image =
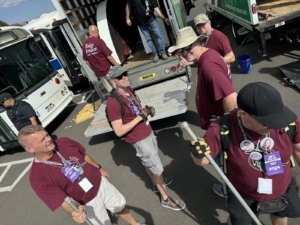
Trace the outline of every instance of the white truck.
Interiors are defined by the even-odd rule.
[[[262,56],[267,56],[267,50],[266,40],[272,38],[276,38],[281,41],[282,40],[292,43],[294,39],[300,43],[299,29],[300,29],[300,0],[208,0],[205,4],[207,13],[212,21],[219,16],[224,17],[232,21],[232,31],[238,45],[242,44],[251,38],[254,38],[258,46],[258,50]]]
[[[108,47],[112,50],[114,58],[127,69],[132,88],[134,89],[141,100],[146,104],[154,106],[156,110],[156,114],[153,120],[157,120],[187,112],[187,95],[191,85],[191,69],[188,67],[183,69],[178,67],[179,61],[178,56],[171,56],[165,61],[161,60],[155,63],[150,58],[145,41],[136,26],[127,27],[125,19],[125,10],[126,0],[107,0],[81,1],[77,0],[71,1],[52,0],[57,12],[62,19],[54,22],[52,27],[58,27],[62,32],[67,40],[84,71],[89,78],[95,75],[89,75],[91,72],[82,58],[82,53],[81,46],[83,42],[88,36],[88,27],[93,24],[98,25],[100,38],[104,40]],[[171,22],[171,27],[165,27],[164,22],[159,17],[157,20],[161,30],[167,48],[175,43],[177,30],[186,26],[186,16],[194,5],[192,1],[187,1],[183,3],[179,0],[165,0],[165,2],[159,1],[161,10],[167,15]],[[104,101],[95,114],[95,117],[85,132],[85,136],[89,137],[107,132],[112,131],[105,116],[105,112],[106,102]]]

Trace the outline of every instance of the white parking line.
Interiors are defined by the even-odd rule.
[[[3,192],[7,191],[11,191],[22,178],[27,172],[31,167],[31,166],[33,159],[34,158],[27,158],[29,159],[25,159],[11,162],[5,163],[0,164],[0,167],[6,167],[2,174],[1,173],[0,179],[0,183],[1,183],[3,179],[9,170],[12,165],[26,163],[26,162],[30,162],[28,166],[25,169],[17,178],[13,183],[12,185],[4,187],[0,187],[0,193]]]

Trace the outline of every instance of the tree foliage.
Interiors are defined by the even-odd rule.
[[[0,26],[8,26],[8,24],[7,23],[0,20]]]

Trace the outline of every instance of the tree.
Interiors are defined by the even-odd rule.
[[[0,20],[0,26],[8,26],[8,24]]]

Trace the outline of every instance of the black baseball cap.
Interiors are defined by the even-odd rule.
[[[10,93],[4,92],[5,93],[1,93],[0,96],[0,103],[2,103],[6,100],[13,97],[12,96]]]
[[[250,83],[243,87],[239,92],[237,98],[237,103],[238,107],[256,118],[260,122],[269,128],[273,129],[277,129],[282,128],[286,126],[297,119],[297,115],[289,109],[283,104],[281,96],[279,92],[275,88],[270,85],[266,83],[260,82],[256,82],[254,83]]]

